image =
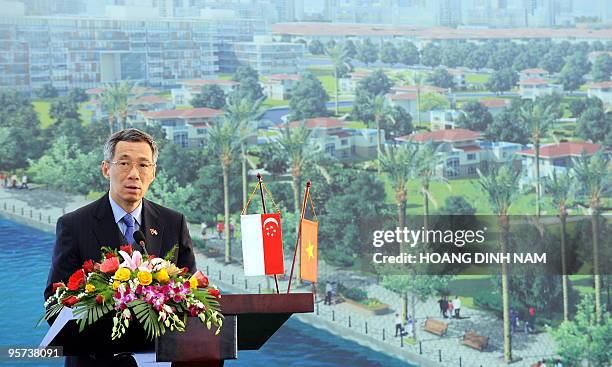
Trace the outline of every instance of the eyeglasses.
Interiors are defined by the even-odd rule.
[[[121,160],[117,161],[108,162],[115,166],[119,172],[124,173],[131,171],[132,167],[135,165],[140,174],[145,175],[150,175],[156,165],[156,164],[144,161],[142,162],[134,162],[126,160]]]

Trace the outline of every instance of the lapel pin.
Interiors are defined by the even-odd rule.
[[[158,233],[156,229],[152,228],[149,229],[149,230],[151,234],[151,235],[155,236],[159,234]]]

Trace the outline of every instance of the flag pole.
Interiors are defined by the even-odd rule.
[[[288,285],[287,294],[289,294],[295,265],[296,256],[298,249],[301,245],[300,241],[301,233],[302,220],[304,219],[306,203],[311,185],[311,181],[309,179],[306,184],[306,188],[304,193],[303,204],[302,203],[300,218],[298,224],[298,229],[292,264]]]
[[[262,202],[263,212],[264,214],[268,213],[266,212],[266,208],[263,190],[263,179],[261,174],[257,172],[258,184],[259,188]],[[279,288],[277,276],[278,275],[274,274],[275,286],[276,286],[277,294],[279,294],[280,293]]]

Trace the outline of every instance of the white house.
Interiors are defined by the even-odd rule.
[[[562,85],[557,84],[553,84],[548,81],[544,79],[538,78],[530,78],[530,79],[519,80],[519,93],[521,98],[534,100],[539,97],[555,93],[563,93],[563,89]]]
[[[480,146],[479,140],[483,133],[460,128],[456,129],[440,130],[422,133],[417,133],[397,138],[395,139],[400,142],[409,143],[424,144],[430,142],[443,154],[443,162],[438,169],[440,174],[447,178],[452,178],[473,177],[477,175],[477,169],[485,169],[487,166],[487,151]]]
[[[602,149],[602,145],[593,143],[583,142],[560,142],[562,143],[545,145],[540,148],[539,165],[540,173],[540,177],[550,177],[555,170],[559,174],[564,173],[573,166],[573,158],[579,157],[584,153],[590,156]],[[521,158],[522,172],[522,176],[520,182],[521,186],[526,185],[532,185],[535,178],[535,153],[532,147],[515,153]]]
[[[359,81],[373,73],[371,72],[373,71],[366,70],[362,71],[357,71],[348,73],[347,77],[339,78],[339,88],[342,93],[350,94],[354,93],[356,89]]]
[[[522,80],[536,78],[540,79],[544,79],[548,77],[549,75],[548,71],[544,69],[540,68],[529,68],[527,69],[521,70],[519,74],[519,79]]]
[[[226,95],[232,91],[233,87],[239,85],[239,83],[235,81],[222,79],[191,79],[179,82],[180,87],[171,89],[172,102],[176,106],[185,105],[189,105],[193,98],[201,93],[202,87],[209,85],[218,85],[222,91],[223,90]]]
[[[479,101],[479,103],[488,109],[490,113],[494,116],[498,114],[503,111],[504,108],[509,105],[511,101],[509,99],[497,98],[493,98],[489,99],[484,99]]]
[[[293,128],[298,127],[301,123],[305,123],[306,128],[313,130],[310,136],[313,143],[318,146],[328,155],[343,161],[359,161],[372,159],[376,157],[377,153],[377,148],[376,129],[355,129],[346,127],[346,122],[340,119],[323,117],[308,119],[304,121],[293,121],[288,123],[288,128]],[[285,125],[278,125],[270,129],[273,131],[279,131],[287,126]],[[384,130],[381,130],[381,140],[384,145],[385,137]]]
[[[387,94],[386,98],[390,106],[397,106],[401,107],[408,112],[412,117],[417,116],[417,93],[398,93],[396,94]]]
[[[215,122],[223,115],[223,111],[209,108],[193,108],[191,109],[173,109],[158,111],[144,111],[140,112],[144,121],[148,125],[159,124],[164,130],[168,140],[182,147],[203,147],[206,135],[206,129],[210,124]]]
[[[290,98],[290,94],[293,87],[299,82],[300,78],[299,74],[273,74],[266,77],[268,78],[262,83],[263,90],[265,95],[269,98],[277,100],[286,100]]]
[[[587,85],[587,93],[589,97],[596,97],[600,99],[603,103],[608,108],[612,107],[612,81],[603,81],[605,82],[592,83]]]
[[[444,110],[431,110],[429,114],[430,114],[430,122],[432,130],[436,130],[453,129],[457,127],[456,122],[459,117],[462,113],[461,111],[453,109],[448,109]]]

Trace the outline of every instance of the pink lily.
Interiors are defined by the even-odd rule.
[[[123,251],[119,251],[119,254],[123,257],[124,261],[121,265],[121,267],[125,267],[131,269],[129,270],[133,271],[141,266],[142,262],[142,256],[140,252],[138,251],[134,251],[131,257],[127,252]]]

